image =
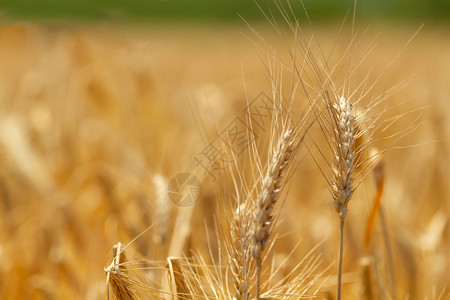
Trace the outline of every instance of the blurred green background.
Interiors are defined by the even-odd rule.
[[[240,16],[247,20],[256,21],[264,18],[254,1],[250,0],[0,0],[0,21],[5,22],[17,21],[36,22],[44,21],[59,22],[91,22],[103,21],[146,22],[177,21],[184,22],[188,21],[199,22],[242,22]],[[450,18],[450,0],[360,0],[357,5],[358,19],[379,20],[414,21],[448,23]],[[315,21],[319,20],[324,21],[342,20],[342,16],[353,7],[353,0],[302,0],[309,14]],[[266,11],[278,11],[273,0],[257,0],[256,2]],[[297,0],[292,0],[291,5],[298,15],[304,16],[301,2]]]

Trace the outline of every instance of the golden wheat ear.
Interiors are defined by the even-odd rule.
[[[176,295],[177,299],[183,299],[187,298],[190,293],[185,279],[181,262],[181,259],[174,257],[168,257],[166,267],[170,281],[171,291],[171,295]]]
[[[292,161],[292,156],[295,150],[296,136],[293,130],[287,130],[282,134],[275,151],[267,168],[266,174],[262,181],[260,190],[253,213],[253,226],[252,230],[253,240],[251,254],[256,262],[256,298],[260,300],[260,282],[262,263],[262,254],[265,248],[273,228],[274,214],[274,206],[278,199],[281,191],[283,178],[289,166],[289,162]]]
[[[230,230],[231,242],[231,253],[230,258],[231,270],[233,278],[232,279],[234,290],[234,298],[237,300],[249,300],[249,270],[250,268],[249,263],[250,253],[249,248],[251,244],[251,235],[249,232],[251,224],[248,213],[251,209],[248,204],[248,202],[242,202],[233,212],[233,217]]]
[[[334,158],[332,166],[333,176],[331,184],[331,189],[334,201],[335,208],[338,213],[341,220],[344,220],[347,214],[349,202],[353,193],[353,171],[355,167],[355,161],[356,157],[355,148],[355,134],[354,118],[352,114],[352,107],[346,98],[340,97],[339,102],[333,105],[332,110],[333,110],[334,130],[334,137],[333,141],[334,151]]]
[[[111,299],[110,298],[110,289],[114,297],[113,299],[121,299],[128,300],[139,299],[131,287],[128,277],[124,272],[124,268],[122,265],[122,263],[126,262],[126,257],[122,245],[119,241],[113,248],[113,253],[114,257],[113,261],[109,267],[105,268],[106,278],[106,296],[107,300]]]
[[[106,274],[106,299],[149,299],[165,299],[172,295],[169,288],[162,287],[158,282],[160,274],[166,274],[166,270],[163,262],[153,261],[141,256],[129,249],[130,243],[125,246],[119,242],[113,248],[113,259],[110,265],[104,269]]]

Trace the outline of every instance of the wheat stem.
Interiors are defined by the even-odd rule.
[[[256,270],[257,274],[256,279],[256,299],[259,300],[260,300],[260,278],[262,265],[262,261],[261,258],[257,258],[259,259],[256,259]]]
[[[395,299],[397,298],[396,291],[395,273],[393,265],[393,261],[391,248],[388,231],[388,228],[384,214],[383,208],[381,208],[380,211],[380,221],[382,229],[383,237],[387,259],[388,264],[387,262],[389,273],[389,279],[388,283],[390,288],[392,298]]]
[[[344,238],[343,240],[344,232],[344,219],[340,219],[339,236],[340,236],[339,245],[339,249],[338,268],[338,275],[337,294],[337,300],[341,300],[341,294],[342,276],[342,272],[343,252],[343,248]]]

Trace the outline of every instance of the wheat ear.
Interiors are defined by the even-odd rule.
[[[181,259],[176,257],[168,257],[166,267],[171,283],[171,289],[172,299],[188,299],[191,297],[187,296],[191,294],[183,271],[181,263]],[[175,297],[176,294],[176,298]]]
[[[372,285],[372,277],[371,262],[371,258],[369,257],[365,257],[360,260],[360,264],[362,269],[361,280],[361,297],[364,299],[371,300],[375,298],[374,295]]]
[[[267,172],[263,180],[261,189],[256,202],[256,206],[254,211],[252,255],[256,262],[256,298],[260,300],[260,281],[262,262],[262,253],[266,245],[271,232],[274,218],[273,211],[274,206],[279,196],[281,188],[281,182],[285,173],[294,150],[294,134],[293,130],[287,130],[280,140],[271,160],[268,167]]]
[[[249,300],[248,281],[248,274],[249,246],[251,242],[248,232],[249,226],[249,218],[245,215],[249,208],[245,203],[241,203],[233,213],[233,220],[231,228],[231,240],[232,244],[231,251],[232,256],[231,259],[231,269],[233,277],[233,283],[236,300]]]
[[[331,107],[333,113],[334,125],[333,146],[334,144],[334,157],[332,169],[333,171],[333,178],[331,182],[331,189],[334,201],[335,208],[338,213],[340,218],[339,235],[340,236],[339,243],[338,274],[337,295],[337,299],[341,300],[341,285],[342,273],[344,221],[348,210],[348,204],[353,193],[352,185],[353,181],[352,174],[355,167],[355,135],[354,118],[352,115],[352,107],[346,98],[340,97],[339,102]]]
[[[106,299],[109,300],[110,298],[109,293],[110,287],[112,291],[115,300],[116,299],[132,300],[138,298],[135,292],[130,285],[130,281],[127,275],[123,272],[123,268],[122,264],[126,261],[126,259],[122,244],[119,242],[113,247],[113,251],[114,257],[113,261],[109,267],[105,269],[106,275]]]
[[[355,156],[355,151],[354,146],[355,142],[354,133],[354,118],[352,115],[352,108],[348,101],[343,97],[341,97],[338,104],[333,106],[336,125],[335,130],[333,172],[333,178],[331,184],[332,193],[336,210],[342,222],[346,218],[348,203],[353,193],[352,186],[353,181],[352,174],[354,168]]]
[[[159,174],[153,176],[153,182],[156,194],[156,201],[155,218],[156,222],[155,227],[154,242],[159,246],[160,250],[165,249],[167,244],[167,238],[169,234],[170,226],[170,201],[168,197],[167,186],[167,181],[165,177]]]

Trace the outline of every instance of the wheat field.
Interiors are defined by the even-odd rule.
[[[315,80],[314,68],[306,67],[298,78],[289,66],[289,51],[294,44],[291,28],[281,26],[282,37],[266,24],[250,28],[243,26],[149,26],[140,29],[105,25],[89,26],[1,25],[0,30],[0,199],[0,299],[197,299],[336,299],[339,239],[339,219],[328,182],[332,175],[326,133],[332,122],[323,116],[320,92],[307,84]],[[342,283],[342,299],[448,299],[450,295],[450,181],[450,44],[448,28],[426,26],[417,32],[418,25],[356,27],[357,34],[351,55],[354,68],[350,81],[345,81],[347,61],[335,73],[338,92],[343,81],[359,92],[349,98],[354,101],[362,91],[369,91],[356,106],[364,112],[370,100],[382,95],[380,105],[369,110],[366,117],[382,116],[372,124],[383,124],[383,132],[370,135],[367,150],[381,149],[375,163],[362,171],[360,181],[351,198],[345,219]],[[348,55],[349,44],[353,44],[351,27],[334,24],[306,28],[304,43],[310,46],[323,72],[322,56],[329,57],[330,66]],[[177,174],[192,174],[199,189],[192,197],[195,203],[176,202],[169,194]],[[244,133],[237,142],[229,133],[245,128]],[[321,42],[318,48],[313,32]],[[373,230],[366,234],[372,220]]]

